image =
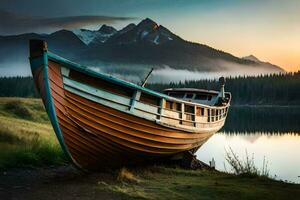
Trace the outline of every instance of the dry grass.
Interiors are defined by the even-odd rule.
[[[128,182],[133,183],[138,183],[142,182],[132,173],[134,172],[130,172],[127,168],[123,167],[124,168],[121,168],[118,174],[117,180],[120,181]]]
[[[0,100],[0,116],[13,117],[11,118],[23,119],[35,122],[45,123],[49,123],[49,121],[42,102],[40,99],[24,98],[17,98],[13,97],[11,98],[5,97],[1,97]]]

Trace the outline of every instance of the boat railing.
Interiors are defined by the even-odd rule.
[[[163,106],[160,106],[161,111],[157,117],[161,120],[160,121],[175,125],[182,125],[196,127],[209,127],[214,126],[217,124],[224,122],[228,112],[228,105],[218,108],[213,107],[211,108],[204,107],[192,105],[194,106],[184,103],[179,104],[176,102],[169,102],[167,105],[165,100],[162,105]],[[185,106],[187,106],[187,110],[189,109],[191,110],[187,111],[186,110]]]
[[[91,98],[106,105],[113,106],[122,110],[132,112],[136,115],[152,120],[158,120],[164,123],[177,126],[189,126],[191,127],[206,126],[205,124],[213,125],[220,122],[226,117],[229,105],[219,106],[214,106],[197,104],[180,100],[175,100],[167,98],[161,98],[151,95],[146,95],[140,91],[133,92],[132,95],[124,95],[122,92],[110,91],[103,86],[99,86],[95,89],[89,87],[86,83],[82,83],[77,80],[76,76],[72,77],[68,75],[63,74],[64,78],[65,89],[79,92],[87,96],[92,96]]]
[[[182,118],[187,116],[191,118],[207,118],[212,120],[206,120],[209,122],[222,119],[222,118],[227,117],[226,116],[228,105],[220,107],[202,107],[202,105],[196,105],[185,103],[172,102],[172,106],[171,107],[167,107],[167,100],[163,100],[161,104],[162,105],[157,105],[149,104],[149,106],[156,108],[156,111],[149,111],[149,110],[136,107],[134,108],[151,114],[154,114],[158,116],[159,116],[177,119]],[[185,107],[187,107],[191,108],[191,111],[185,111]],[[146,103],[139,100],[135,100],[140,103],[144,104]],[[173,115],[178,117],[171,117],[167,114]],[[187,120],[190,121],[196,121],[194,120]]]

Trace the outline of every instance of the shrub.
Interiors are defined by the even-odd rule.
[[[234,174],[242,176],[253,177],[261,176],[265,177],[269,177],[269,174],[268,163],[265,159],[264,157],[263,161],[263,165],[261,170],[257,169],[259,168],[255,166],[254,160],[254,156],[253,153],[251,159],[246,149],[245,153],[246,155],[246,160],[244,160],[240,159],[236,153],[231,149],[233,148],[229,148],[229,151],[226,150],[226,153],[225,158],[228,163],[232,169]]]

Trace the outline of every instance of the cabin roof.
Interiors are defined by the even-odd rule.
[[[201,89],[191,88],[167,88],[169,89],[165,89],[164,92],[164,93],[169,92],[180,92],[195,93],[203,93],[216,94],[220,93],[218,91],[210,90]]]

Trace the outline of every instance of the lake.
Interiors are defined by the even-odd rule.
[[[252,107],[233,107],[230,109],[226,123],[223,129],[210,138],[197,152],[197,157],[201,160],[207,163],[214,158],[216,162],[216,169],[223,171],[230,171],[230,168],[225,159],[226,150],[232,149],[241,159],[245,159],[247,150],[249,157],[255,156],[254,157],[255,164],[261,171],[263,164],[264,157],[268,163],[268,167],[271,177],[281,180],[298,183],[300,183],[300,107],[274,107],[270,106],[264,107]]]

